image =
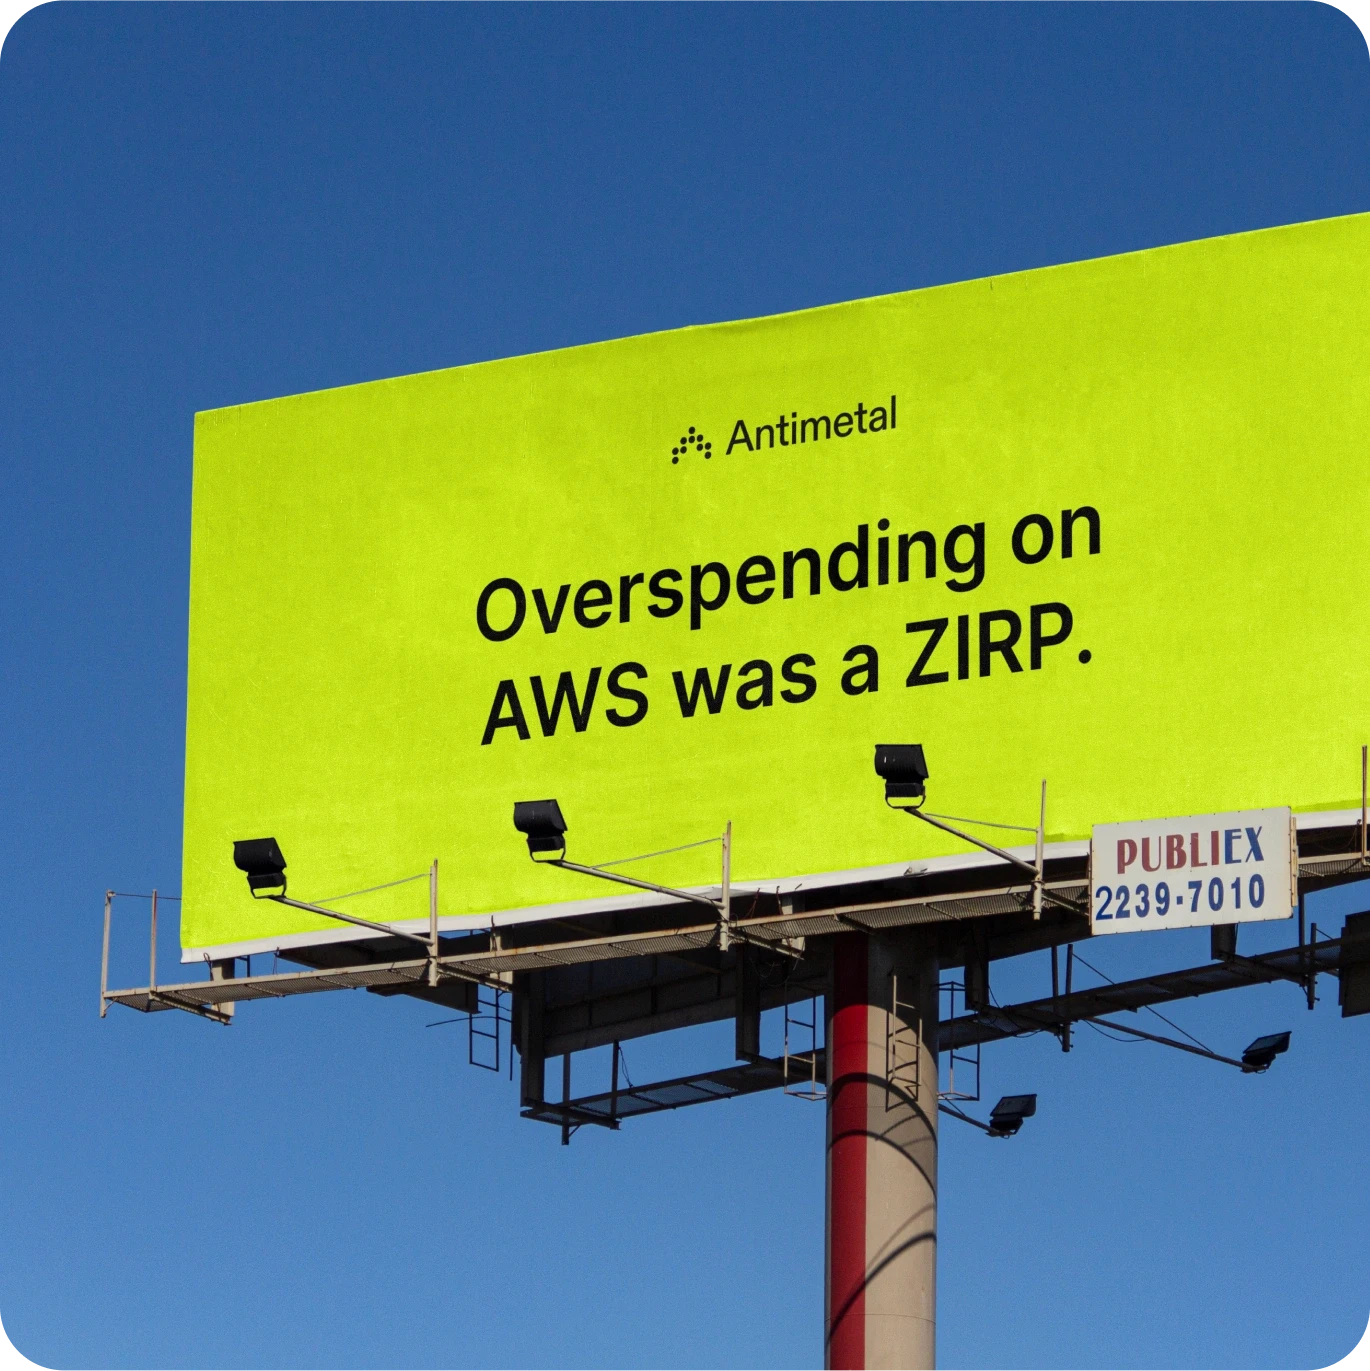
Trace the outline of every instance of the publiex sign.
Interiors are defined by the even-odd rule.
[[[1091,847],[1091,928],[1099,934],[1288,918],[1296,905],[1294,827],[1290,808],[1276,808],[1094,826]]]

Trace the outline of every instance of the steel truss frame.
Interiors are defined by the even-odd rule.
[[[441,939],[438,957],[384,959],[368,953],[366,942],[281,951],[281,958],[299,962],[338,957],[337,964],[304,971],[122,989],[101,988],[101,1004],[121,1004],[145,1013],[174,1008],[198,1014],[221,1005],[342,989],[406,990],[427,985],[430,966],[436,966],[439,983],[457,981],[507,988],[509,974],[657,954],[704,953],[718,948],[719,925],[716,919],[675,922],[676,911],[642,910],[639,919],[659,926],[635,931],[590,932],[590,917],[545,922]],[[924,923],[952,923],[999,914],[1020,914],[1031,895],[1029,886],[996,884],[976,891],[975,876],[984,879],[984,869],[970,867],[963,891],[845,904],[807,911],[781,906],[778,912],[731,919],[732,939],[793,960],[799,955],[790,945],[798,939],[856,930],[876,934]],[[1047,889],[1070,901],[1082,900],[1087,888],[1083,878],[1048,880]],[[525,944],[516,939],[526,928],[539,932],[544,941]],[[630,922],[637,911],[612,917],[615,922]]]
[[[808,894],[809,908],[799,896],[753,896],[750,914],[740,915],[735,895],[730,926],[732,952],[720,948],[720,920],[658,906],[606,915],[581,916],[439,939],[425,957],[402,956],[399,938],[281,951],[281,957],[307,964],[305,970],[236,977],[234,963],[210,963],[208,980],[161,986],[152,975],[148,986],[113,990],[106,985],[112,891],[106,896],[100,1013],[115,1003],[149,1014],[175,1008],[227,1025],[238,1003],[347,989],[412,996],[479,1015],[484,992],[497,998],[530,982],[528,976],[632,958],[666,957],[718,979],[719,995],[694,1021],[738,1016],[741,1045],[745,958],[787,967],[782,985],[762,994],[753,985],[746,1013],[758,1019],[764,1005],[784,1006],[789,1027],[790,1003],[812,998],[825,973],[826,936],[853,930],[888,938],[917,925],[940,925],[944,966],[965,965],[967,987],[976,963],[986,979],[990,960],[1087,940],[1087,861],[1071,856],[1045,859],[1043,878],[1005,882],[1002,866],[988,865]],[[1044,1030],[1057,1034],[1068,1051],[1070,1024],[1092,1021],[1190,1052],[1198,1049],[1103,1017],[1218,991],[1288,979],[1301,987],[1312,1005],[1319,973],[1342,977],[1344,1012],[1359,1012],[1345,998],[1346,976],[1370,961],[1370,935],[1358,926],[1348,939],[1304,940],[1301,897],[1298,946],[1250,957],[1229,952],[1209,964],[1079,991],[1071,989],[1023,1004],[995,1007],[977,987],[975,1011],[941,1021],[938,1048],[954,1057],[987,1042]],[[622,1119],[779,1088],[795,1094],[794,1052],[772,1059],[740,1048],[741,1064],[634,1087],[618,1083],[619,1039],[660,1030],[650,1019],[579,1038],[614,1043],[614,1077],[609,1091],[569,1099],[570,1038],[564,1056],[562,1101],[545,1101],[540,1088],[525,1095],[523,1116],[561,1126],[564,1141],[584,1123],[617,1128]],[[1362,824],[1300,832],[1300,894],[1370,875]],[[826,1049],[818,1044],[815,1012],[812,1047],[802,1054],[803,1094],[818,1099],[826,1076]],[[515,1041],[526,1062],[533,1051],[539,1087],[546,1039]],[[724,959],[729,960],[735,991],[725,993]]]
[[[1081,991],[1070,995],[993,1008],[941,1021],[938,1046],[944,1054],[1009,1037],[1044,1031],[1057,1032],[1070,1023],[1095,1022],[1126,1032],[1136,1031],[1102,1016],[1242,987],[1288,980],[1299,982],[1338,972],[1342,956],[1342,939],[1330,939],[1247,958],[1240,958]],[[762,1058],[747,1064],[682,1076],[629,1089],[597,1093],[558,1102],[543,1101],[522,1110],[522,1117],[561,1125],[566,1119],[617,1129],[621,1120],[786,1087],[785,1059]],[[1141,1037],[1240,1067],[1240,1062],[1153,1034],[1139,1033]],[[826,1049],[816,1048],[819,1078],[826,1074]],[[980,1122],[944,1105],[944,1111],[984,1128]]]

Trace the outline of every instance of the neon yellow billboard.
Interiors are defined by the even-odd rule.
[[[212,411],[196,417],[182,943],[191,956],[349,930],[250,896],[230,857],[233,839],[274,834],[289,858],[293,893],[315,901],[443,865],[443,922],[601,895],[572,874],[533,866],[509,819],[515,799],[558,797],[577,860],[610,860],[714,835],[731,819],[735,878],[761,882],[955,852],[955,840],[888,813],[870,763],[875,741],[923,742],[938,811],[1032,825],[1039,780],[1049,779],[1049,837],[1086,837],[1093,822],[1247,807],[1340,808],[1359,803],[1355,758],[1370,723],[1370,655],[1365,628],[1370,346],[1370,216],[1359,215],[729,324],[692,328]],[[660,860],[651,879],[685,885],[717,879],[708,848]],[[368,897],[365,918],[422,919],[425,896],[402,886]]]

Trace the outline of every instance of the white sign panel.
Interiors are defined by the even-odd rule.
[[[1091,929],[1094,935],[1289,918],[1297,904],[1297,867],[1293,818],[1289,807],[1093,826],[1091,849]]]

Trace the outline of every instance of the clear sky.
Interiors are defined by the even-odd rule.
[[[96,1017],[102,891],[178,889],[192,413],[216,406],[694,323],[751,316],[1370,208],[1370,67],[1364,40],[1344,14],[1322,5],[419,7],[69,4],[29,12],[0,54],[0,479],[5,891],[0,931],[0,1315],[19,1349],[50,1366],[810,1366],[822,1364],[823,1124],[822,1107],[772,1096],[700,1108],[574,1138],[517,1118],[515,1086],[468,1065],[465,1032],[419,1004],[346,994],[244,1009],[230,1031],[181,1015]],[[1314,1014],[1284,985],[1183,1004],[1170,1016],[1223,1052],[1292,1027],[1291,1053],[1259,1078],[1150,1045],[1124,1046],[1085,1031],[1068,1058],[1041,1036],[986,1050],[986,1094],[1038,1091],[1040,1113],[1011,1144],[943,1124],[939,1356],[946,1367],[1320,1367],[1352,1348],[1370,1315],[1370,1017],[1341,1021],[1330,979]],[[1206,934],[1107,939],[1085,956],[1114,979],[1207,959]],[[727,1061],[729,1030],[626,1048],[634,1080]],[[143,983],[143,924],[131,905],[116,931],[115,982]],[[1000,996],[1045,992],[1042,954],[996,971]],[[1242,934],[1251,949],[1294,940],[1278,924]],[[1364,892],[1312,912],[1334,930]],[[604,1054],[588,1054],[577,1088],[608,1073]],[[161,958],[176,961],[175,920],[165,921]]]

